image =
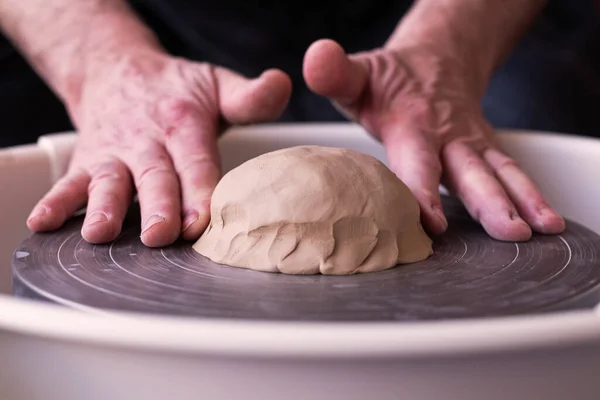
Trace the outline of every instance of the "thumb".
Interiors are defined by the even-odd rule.
[[[279,117],[287,105],[291,94],[292,84],[288,75],[277,69],[266,70],[257,78],[249,79],[224,68],[217,67],[214,71],[217,82],[219,105],[222,115],[229,124],[247,124],[271,121]]]
[[[358,58],[349,58],[343,49],[336,41],[324,39],[315,42],[308,48],[305,54],[303,68],[304,78],[309,88],[317,94],[329,98],[343,106],[348,106],[358,100],[364,91],[368,81],[368,65]]]

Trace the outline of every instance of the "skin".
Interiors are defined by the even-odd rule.
[[[32,211],[27,223],[32,231],[57,230],[75,211],[88,204],[82,235],[90,243],[103,243],[114,239],[119,234],[126,211],[135,191],[140,201],[142,224],[141,240],[148,246],[158,247],[170,244],[180,236],[192,240],[198,237],[209,221],[208,207],[210,196],[221,173],[216,138],[227,124],[246,124],[273,120],[284,110],[291,92],[291,81],[283,72],[270,69],[255,79],[248,79],[223,68],[171,57],[161,49],[152,33],[148,31],[121,0],[52,0],[0,0],[0,24],[38,71],[63,100],[79,133],[77,144],[68,171],[41,200]]]
[[[280,70],[269,70],[255,78],[247,78],[220,67],[171,57],[161,48],[153,34],[136,17],[123,0],[0,0],[0,26],[66,105],[80,136],[67,174],[38,202],[27,222],[32,231],[56,230],[78,209],[88,204],[82,234],[89,243],[104,243],[118,236],[127,208],[136,192],[142,209],[142,243],[152,247],[167,246],[180,236],[195,241],[209,222],[209,199],[220,175],[216,138],[229,124],[248,124],[273,120],[283,112],[291,92],[291,80]],[[492,129],[482,116],[478,103],[490,77],[544,5],[540,0],[419,0],[403,20],[385,46],[365,53],[349,55],[335,42],[321,39],[308,48],[303,65],[305,81],[315,93],[330,98],[341,111],[362,125],[386,146],[392,170],[410,187],[421,205],[424,224],[431,233],[442,233],[448,225],[441,209],[438,186],[441,181],[462,199],[470,213],[492,237],[502,240],[528,240],[533,230],[548,234],[564,231],[564,220],[548,206],[541,193],[515,162],[499,149]]]
[[[549,234],[563,232],[566,223],[548,204],[536,186],[513,160],[500,149],[493,130],[480,111],[479,101],[494,70],[505,58],[514,44],[532,22],[546,2],[540,1],[427,0],[418,2],[400,24],[383,48],[347,56],[339,45],[329,40],[318,41],[309,48],[305,56],[304,75],[309,87],[315,92],[332,99],[348,117],[360,123],[385,145],[391,168],[411,189],[421,205],[424,224],[431,233],[442,233],[448,226],[442,211],[439,187],[440,182],[460,198],[473,218],[480,222],[489,235],[499,240],[522,241],[530,238],[533,231]]]

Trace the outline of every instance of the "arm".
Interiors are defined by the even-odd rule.
[[[0,0],[0,25],[38,73],[63,100],[78,131],[78,139],[67,172],[35,206],[27,222],[30,229],[37,232],[57,229],[85,203],[87,209],[81,233],[84,239],[93,243],[110,242],[118,236],[134,192],[139,196],[142,242],[151,247],[169,245],[181,235],[188,240],[196,240],[208,224],[210,198],[220,175],[220,161],[216,139],[224,124],[246,124],[273,120],[283,111],[291,90],[289,78],[281,71],[269,70],[252,80],[219,66],[172,57],[163,50],[152,32],[139,21],[124,0]]]
[[[124,0],[0,0],[0,27],[38,73],[64,102],[71,106],[78,104],[82,80],[91,67],[96,67],[118,57],[125,48],[135,48],[139,50],[159,48],[157,39],[137,18]]]
[[[482,93],[497,66],[503,62],[522,35],[527,31],[546,4],[548,0],[419,0],[401,22],[386,44],[387,48],[414,46],[434,46],[437,54],[441,53],[461,65],[462,70],[475,75],[480,86],[478,90]]]

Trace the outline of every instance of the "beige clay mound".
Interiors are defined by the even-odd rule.
[[[224,175],[213,193],[211,204],[211,221],[206,231],[193,246],[196,251],[217,263],[254,270],[295,274],[315,274],[344,275],[385,270],[400,264],[424,260],[432,254],[432,242],[421,226],[419,205],[410,190],[383,163],[372,157],[352,150],[315,146],[298,146],[264,154],[246,162]]]

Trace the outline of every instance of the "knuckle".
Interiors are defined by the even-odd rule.
[[[491,168],[497,172],[501,172],[507,170],[520,170],[520,166],[516,160],[505,153],[496,148],[492,147],[483,152],[483,157],[491,167]]]
[[[116,158],[111,157],[97,164],[90,168],[90,173],[93,179],[97,181],[106,180],[122,180],[127,177],[128,172],[126,167],[121,161]]]
[[[402,109],[402,114],[406,114],[408,119],[418,130],[439,136],[447,133],[454,129],[458,128],[462,121],[457,117],[458,109],[454,102],[440,95],[432,95],[420,93],[402,95],[396,102],[398,109]]]
[[[464,158],[463,163],[465,170],[470,170],[479,169],[483,167],[484,165],[481,159],[478,157],[474,155],[469,155]]]
[[[105,211],[117,205],[122,204],[125,202],[124,194],[122,192],[118,192],[113,190],[104,191],[96,197],[96,204],[95,211],[103,210]]]
[[[126,124],[122,127],[123,131],[127,133],[127,135],[132,137],[133,138],[141,138],[145,136],[148,132],[148,129],[144,129],[144,128],[136,124]]]
[[[434,117],[435,125],[439,127],[445,126],[451,122],[455,109],[455,107],[452,101],[448,99],[440,99],[433,101],[432,109],[434,112]]]
[[[91,180],[88,186],[88,195],[99,190],[107,192],[117,190],[123,190],[122,186],[131,179],[126,166],[119,160],[111,157],[100,162],[92,166],[90,169]]]
[[[138,63],[133,60],[126,60],[129,62],[125,62],[120,65],[120,71],[124,77],[129,78],[140,78],[144,76],[146,72],[141,63]]]
[[[412,116],[418,123],[421,128],[427,131],[437,132],[444,125],[442,120],[438,114],[438,109],[430,105],[435,104],[433,100],[423,98],[419,98],[414,100],[415,105],[412,109]]]
[[[119,204],[123,202],[122,193],[114,191],[108,191],[104,193],[103,194],[103,203],[109,205]]]
[[[35,206],[35,208],[40,208],[52,209],[56,200],[57,195],[51,192],[48,192],[39,200]]]
[[[131,191],[131,187],[124,187],[118,184],[119,182],[111,178],[105,179],[93,179],[88,186],[87,194],[89,198],[96,197],[101,197],[105,200],[101,202],[106,202],[114,200],[118,202],[124,201],[126,197],[129,197]]]
[[[194,104],[190,101],[186,99],[180,98],[169,98],[161,101],[159,107],[167,125],[177,124],[189,117],[193,112],[194,108]]]
[[[157,164],[149,165],[141,169],[135,178],[136,187],[138,191],[145,185],[148,180],[156,179],[165,176],[172,177],[173,173],[172,169],[167,165],[161,163]]]
[[[430,206],[436,206],[441,204],[440,201],[439,195],[433,192],[432,190],[428,189],[421,189],[419,192],[419,197],[421,201],[422,202]]]
[[[177,216],[181,216],[180,204],[178,198],[170,194],[168,196],[164,196],[160,199],[140,199],[140,205],[142,210],[142,214],[148,215],[152,215],[157,214],[169,219],[177,220]]]
[[[172,214],[179,206],[179,198],[171,194],[158,201],[152,202],[151,205],[152,208],[159,211],[160,214],[167,215]]]
[[[170,157],[163,147],[156,143],[152,142],[144,145],[144,148],[131,157],[131,163],[127,163],[132,171],[132,175],[135,186],[139,190],[148,181],[152,182],[158,180],[164,180],[165,177],[174,176],[173,165]]]
[[[429,153],[424,154],[422,160],[422,164],[425,169],[431,174],[435,174],[437,176],[441,175],[442,171],[442,165],[438,156],[434,154],[427,152]]]
[[[216,165],[212,156],[206,153],[198,153],[200,154],[195,154],[188,157],[186,159],[179,167],[177,172],[182,175],[187,175],[192,173],[201,169],[212,168]]]
[[[81,183],[81,181],[84,177],[84,174],[81,172],[76,172],[78,173],[67,174],[61,177],[55,184],[55,188],[60,191],[71,192],[76,192]]]
[[[497,171],[498,170],[512,169],[519,168],[519,165],[516,160],[513,159],[509,157],[503,157],[498,163],[496,167]]]
[[[92,184],[95,184],[107,182],[120,182],[124,181],[126,177],[125,174],[114,171],[103,171],[105,172],[100,172],[94,175],[92,180]]]
[[[147,143],[144,143],[139,145],[134,154],[128,157],[129,161],[134,162],[134,164],[129,167],[136,167],[156,165],[162,165],[167,166],[171,164],[171,159],[162,144],[154,142]]]

